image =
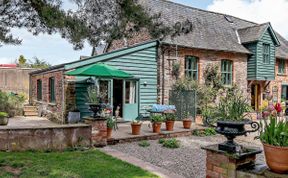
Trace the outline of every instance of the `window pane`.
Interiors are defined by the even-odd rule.
[[[222,75],[221,73],[222,79],[222,81],[224,85],[231,85],[232,83],[232,75],[233,77],[232,70],[232,62],[228,60],[222,60],[221,63],[221,67]]]
[[[125,103],[128,104],[135,104],[136,102],[136,82],[132,81],[126,81],[125,88],[126,88],[125,99]]]
[[[99,82],[99,90],[100,94],[101,102],[106,103],[106,104],[109,103],[108,91],[109,87],[109,81],[101,80]]]
[[[50,102],[55,102],[55,80],[52,76],[50,79],[49,77],[49,90],[50,98],[49,96]]]
[[[185,59],[185,73],[186,77],[193,78],[191,79],[197,80],[198,78],[198,59],[195,57],[191,56],[187,56]]]

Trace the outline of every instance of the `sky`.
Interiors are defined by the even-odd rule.
[[[173,0],[171,1],[206,10],[228,14],[248,20],[259,23],[271,22],[274,29],[287,39],[288,39],[288,15],[287,11],[288,7],[288,0]],[[35,37],[24,29],[13,29],[11,33],[23,40],[21,45],[16,46],[10,45],[5,45],[0,48],[0,63],[14,63],[17,58],[21,55],[23,55],[28,59],[35,57],[46,60],[50,64],[54,65],[77,60],[82,56],[91,56],[92,47],[86,44],[84,49],[75,51],[72,45],[62,38],[57,34],[53,35],[41,34]],[[64,9],[75,8],[69,2],[69,0],[64,0],[63,7]]]

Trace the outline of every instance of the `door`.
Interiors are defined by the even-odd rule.
[[[131,121],[137,118],[137,117],[139,113],[139,82],[136,80],[124,80],[123,83],[123,117],[125,121]]]
[[[98,83],[99,87],[99,92],[103,101],[102,102],[106,104],[107,104],[113,108],[113,91],[112,93],[113,87],[113,80],[111,79],[99,79]]]

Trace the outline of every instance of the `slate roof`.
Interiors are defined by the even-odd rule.
[[[242,44],[245,43],[254,42],[260,39],[262,35],[268,27],[269,25],[269,23],[263,23],[265,24],[261,24],[248,27],[240,29],[238,29],[238,33],[240,37],[240,40]]]
[[[240,29],[245,29],[252,34],[256,33],[258,35],[265,27],[265,25],[260,25],[252,22],[228,15],[204,10],[164,0],[138,0],[138,3],[144,7],[150,14],[161,14],[161,21],[167,26],[174,26],[178,22],[185,22],[187,19],[192,22],[193,28],[191,33],[178,35],[174,37],[168,36],[163,39],[163,43],[175,44],[182,46],[201,49],[206,49],[222,51],[228,51],[242,53],[251,53],[239,41],[251,41],[250,37],[254,35],[242,35],[246,31]],[[281,46],[276,48],[276,57],[288,59],[288,42],[282,37],[276,33],[281,45]],[[259,26],[259,28],[249,28],[247,27]],[[240,35],[236,34],[239,30]],[[241,35],[243,39],[240,38]]]

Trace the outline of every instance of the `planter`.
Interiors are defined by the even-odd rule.
[[[190,129],[191,128],[192,120],[190,119],[183,119],[183,125],[184,129]]]
[[[68,123],[76,123],[80,121],[80,112],[69,112],[68,115]]]
[[[99,104],[87,103],[88,106],[89,104],[90,109],[93,113],[93,117],[95,118],[99,117],[100,113],[100,112],[102,108],[101,104]]]
[[[161,131],[161,127],[162,123],[160,122],[154,122],[153,124],[152,122],[153,132],[154,133],[160,133]]]
[[[227,139],[227,141],[223,143],[219,144],[219,150],[235,153],[241,149],[241,146],[234,142],[234,138],[235,138],[238,136],[245,135],[250,132],[256,132],[260,127],[259,123],[250,121],[217,121],[216,132],[220,134],[225,136]],[[248,124],[254,129],[252,130],[245,130],[245,125]]]
[[[263,142],[264,151],[267,165],[273,172],[280,173],[288,173],[288,147],[281,147],[265,144]]]
[[[9,120],[9,118],[7,117],[0,117],[0,125],[7,125]]]
[[[109,139],[113,136],[112,135],[113,128],[107,128],[107,139]]]
[[[173,131],[175,121],[165,121],[166,126],[166,130],[169,131]]]
[[[141,123],[131,123],[132,133],[132,135],[140,135],[141,127]]]

